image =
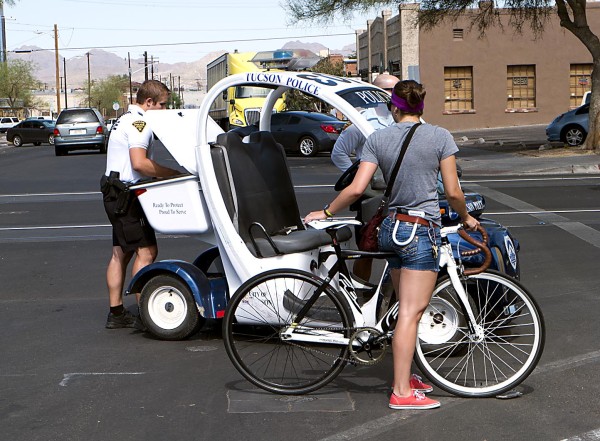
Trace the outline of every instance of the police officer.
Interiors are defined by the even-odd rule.
[[[133,275],[156,259],[158,251],[155,234],[146,217],[137,198],[127,190],[128,186],[144,178],[153,177],[167,177],[176,175],[181,172],[162,166],[153,160],[153,143],[154,136],[145,119],[145,112],[151,110],[165,109],[170,91],[163,83],[155,80],[148,80],[143,83],[137,92],[136,103],[129,106],[128,111],[115,122],[110,133],[107,152],[107,166],[101,184],[105,209],[113,228],[113,248],[106,275],[109,297],[110,310],[106,324],[107,329],[142,327],[137,318],[123,307],[123,291],[127,266],[135,253],[132,271]]]
[[[356,160],[360,160],[362,149],[366,139],[360,130],[354,125],[350,125],[342,132],[336,141],[332,150],[331,157],[333,163],[343,172],[347,170],[353,163],[350,157],[354,153]],[[391,113],[386,108],[384,113],[378,114],[376,110],[372,109],[367,109],[361,113],[373,127],[376,130],[390,126],[394,123]],[[385,72],[376,77],[372,84],[384,90],[390,95],[396,83],[401,81],[396,77]],[[355,261],[353,268],[354,275],[368,282],[371,274],[372,260],[363,258]],[[372,185],[379,183],[380,191],[369,186],[363,195],[363,199],[376,197],[380,199],[386,186],[379,170],[373,179]],[[350,207],[351,210],[357,211],[357,220],[366,223],[369,219],[363,218],[361,199]],[[358,244],[360,227],[355,228],[356,241]],[[376,209],[379,204],[378,202],[372,206]]]
[[[331,155],[332,162],[343,172],[352,165],[351,155],[355,154],[357,160],[359,160],[366,139],[360,130],[354,125],[350,125],[341,133],[333,147]],[[394,123],[390,112],[387,111],[383,114],[378,114],[371,109],[367,109],[361,113],[376,130],[386,127]],[[387,73],[382,73],[375,78],[372,84],[384,90],[390,95],[396,83],[400,81],[398,78]]]

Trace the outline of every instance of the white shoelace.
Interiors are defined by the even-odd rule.
[[[414,397],[418,400],[425,400],[426,398],[425,394],[419,391],[415,390],[413,392]]]

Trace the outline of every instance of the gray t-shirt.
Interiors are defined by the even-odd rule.
[[[437,190],[437,179],[440,161],[458,152],[458,148],[449,131],[443,128],[428,124],[422,124],[416,130],[408,147],[392,189],[389,202],[390,209],[397,208],[424,211],[426,219],[440,225],[441,219]],[[379,130],[370,135],[363,148],[361,161],[377,164],[383,172],[384,177],[387,181],[391,174],[393,166],[399,155],[403,141],[413,123],[397,123],[387,128]]]

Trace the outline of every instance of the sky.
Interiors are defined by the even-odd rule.
[[[283,0],[16,0],[16,6],[5,5],[4,12],[6,27],[6,46],[8,51],[31,45],[54,51],[54,23],[58,28],[59,53],[68,59],[83,54],[91,49],[103,49],[125,58],[129,52],[132,58],[138,58],[146,51],[160,62],[169,63],[195,61],[214,51],[222,50],[233,51],[275,50],[289,41],[318,42],[333,50],[355,43],[355,29],[366,29],[366,21],[381,14],[375,10],[365,15],[356,14],[350,21],[338,19],[327,25],[304,22],[291,26],[289,17],[281,4]]]

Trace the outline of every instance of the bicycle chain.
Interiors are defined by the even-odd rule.
[[[283,342],[309,352],[313,352],[346,362],[361,365],[369,366],[377,364],[381,361],[383,357],[374,360],[369,362],[366,362],[355,357],[348,358],[344,358],[327,353],[318,349],[306,347],[288,340],[282,340]],[[314,328],[312,327],[309,329],[316,331],[330,331],[334,332],[347,331],[351,330],[355,331],[352,335],[348,344],[349,352],[352,356],[352,351],[351,347],[354,335],[364,331],[374,330],[378,332],[381,338],[384,334],[372,327],[366,327],[358,328],[354,327],[344,328],[332,328],[324,327],[322,328],[318,327]]]

